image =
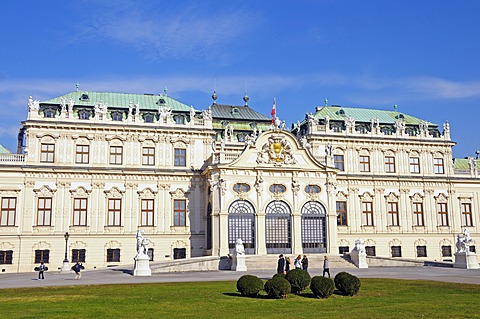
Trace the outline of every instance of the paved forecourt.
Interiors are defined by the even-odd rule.
[[[174,282],[217,281],[235,281],[244,274],[250,274],[258,276],[263,279],[270,279],[275,270],[255,270],[244,272],[224,271],[156,273],[148,277],[134,277],[130,268],[115,267],[88,271],[83,271],[81,280],[74,280],[75,273],[45,272],[45,280],[37,280],[38,272],[4,274],[0,274],[0,288],[23,288],[49,286],[71,286],[105,284],[120,284]],[[436,267],[380,267],[364,269],[351,268],[345,269],[331,269],[332,279],[339,271],[346,271],[361,278],[388,278],[418,280],[426,280],[450,282],[480,284],[480,269],[472,270]],[[322,269],[313,268],[308,270],[312,276],[321,275]]]

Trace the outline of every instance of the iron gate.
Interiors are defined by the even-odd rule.
[[[267,254],[291,254],[292,251],[291,246],[291,211],[288,205],[282,201],[273,201],[268,204],[266,208],[265,229],[265,233]]]
[[[323,205],[318,202],[310,201],[303,206],[301,211],[302,231],[302,245],[304,253],[326,253],[327,236],[326,229],[326,211]]]
[[[237,200],[230,205],[228,212],[228,236],[230,253],[233,253],[237,239],[242,239],[245,250],[245,254],[255,254],[255,211],[253,205],[247,201],[243,200]]]

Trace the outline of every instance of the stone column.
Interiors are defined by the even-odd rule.
[[[326,188],[327,196],[327,216],[326,221],[327,225],[327,253],[331,254],[338,252],[337,227],[336,202],[335,190],[336,188],[336,181],[334,176],[329,174],[327,178]]]

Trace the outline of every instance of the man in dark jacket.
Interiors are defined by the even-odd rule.
[[[76,274],[75,278],[73,279],[77,280],[81,279],[81,270],[85,269],[84,268],[84,267],[81,263],[77,261],[77,262],[72,268],[72,269]]]
[[[285,271],[285,260],[283,255],[282,253],[279,257],[277,265],[277,273],[283,274]]]
[[[308,271],[308,259],[306,255],[304,255],[302,261],[301,259],[302,268],[303,270]]]

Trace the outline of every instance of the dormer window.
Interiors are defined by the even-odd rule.
[[[399,114],[395,117],[398,119],[404,119],[404,115],[403,114]]]
[[[47,118],[54,118],[56,114],[56,109],[52,108],[45,108],[44,111],[44,117]]]
[[[341,108],[338,112],[339,115],[345,115],[345,111],[342,109]]]
[[[154,115],[150,113],[147,113],[143,115],[144,122],[147,123],[153,123],[154,121]]]
[[[88,120],[90,117],[90,112],[89,110],[81,109],[83,110],[79,110],[78,113],[79,119]]]
[[[174,115],[174,120],[176,124],[185,124],[185,119],[183,115],[176,115],[175,117]]]
[[[238,108],[234,108],[231,110],[231,114],[234,115],[239,115],[239,111]]]
[[[80,101],[88,101],[89,100],[89,96],[86,94],[82,94],[80,98]]]
[[[123,116],[121,111],[115,111],[111,112],[111,117],[113,121],[121,121],[123,120]]]
[[[158,102],[158,104],[165,104],[166,103],[165,100],[166,99],[160,98]]]

